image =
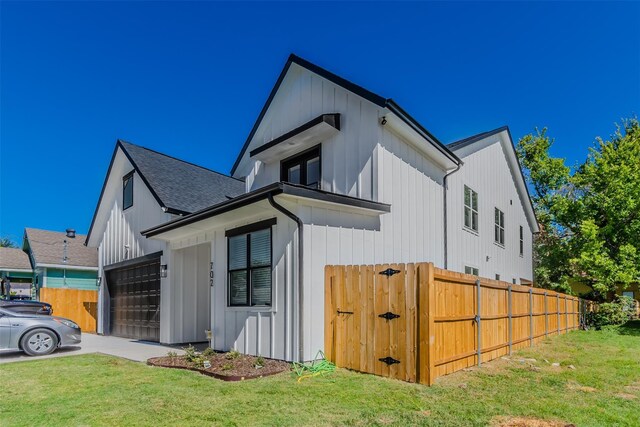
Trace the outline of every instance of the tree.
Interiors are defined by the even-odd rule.
[[[6,237],[0,237],[0,247],[15,248],[17,248],[17,246],[10,238]]]
[[[518,143],[517,152],[527,180],[532,190],[532,199],[541,230],[534,242],[534,254],[536,282],[543,287],[567,289],[569,278],[576,278],[586,283],[602,296],[620,286],[624,288],[640,279],[640,126],[636,119],[625,122],[607,142],[599,138],[584,163],[577,166],[573,174],[562,159],[550,157],[549,151],[553,142],[546,134],[546,129],[524,136]]]

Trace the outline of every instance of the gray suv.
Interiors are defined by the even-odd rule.
[[[54,316],[44,316],[31,313],[20,313],[4,308],[0,308],[0,350],[21,350],[31,356],[46,355],[51,353],[59,347],[77,344],[81,342],[81,329],[76,323],[68,319]]]

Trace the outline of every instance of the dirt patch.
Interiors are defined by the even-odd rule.
[[[592,387],[580,385],[580,384],[573,382],[571,382],[567,384],[567,388],[571,390],[575,390],[584,392],[591,393],[598,391],[597,389]]]
[[[637,396],[636,396],[632,394],[624,393],[615,394],[617,395],[615,396],[626,400],[632,400],[637,399]]]
[[[530,417],[507,417],[501,416],[493,418],[491,425],[493,427],[575,427],[573,424],[561,421],[546,420]]]
[[[190,361],[184,356],[167,356],[148,359],[147,364],[160,367],[191,370],[196,371],[209,376],[228,381],[237,381],[262,377],[272,375],[291,370],[291,364],[283,361],[233,353],[215,353],[210,355],[200,355],[202,363],[195,363]]]

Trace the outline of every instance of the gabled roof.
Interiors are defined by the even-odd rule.
[[[98,252],[96,248],[91,248],[84,246],[86,236],[77,234],[75,238],[66,237],[66,233],[30,228],[25,228],[25,246],[29,248],[31,254],[36,266],[43,265],[66,265],[71,268],[75,266],[80,267],[98,267]],[[66,263],[64,259],[65,253],[65,239],[67,243],[66,248]]]
[[[271,91],[232,168],[231,175],[234,174],[269,107],[292,64],[296,64],[367,100],[380,107],[385,108],[395,114],[415,131],[432,144],[442,153],[455,163],[460,164],[460,159],[422,125],[399,106],[393,99],[383,97],[368,90],[337,75],[308,61],[293,54],[291,54]]]
[[[0,270],[10,270],[14,269],[21,270],[32,270],[28,255],[22,249],[14,248],[0,247]]]
[[[88,235],[91,235],[94,224],[117,151],[119,147],[125,155],[160,206],[170,213],[177,214],[188,214],[222,202],[245,192],[245,186],[244,182],[209,169],[118,139],[91,224]]]
[[[508,159],[510,159],[514,169],[517,169],[519,173],[514,173],[514,182],[523,199],[526,199],[528,203],[524,203],[523,207],[528,217],[531,221],[532,228],[534,232],[539,232],[539,226],[530,194],[529,189],[520,164],[513,141],[513,139],[508,126],[503,126],[496,129],[484,132],[447,144],[447,147],[453,151],[457,151],[486,139],[490,137],[506,131],[509,142],[505,148],[510,152],[507,153]]]

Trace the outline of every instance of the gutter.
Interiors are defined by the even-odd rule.
[[[444,246],[444,269],[448,269],[448,230],[447,207],[447,188],[448,190],[447,182],[447,178],[454,173],[460,170],[462,163],[459,163],[455,169],[445,174],[443,178],[443,184],[444,214],[444,225],[443,223],[444,231],[444,240],[443,238]]]
[[[297,295],[298,321],[298,362],[304,362],[304,330],[303,326],[304,316],[304,302],[303,297],[304,293],[303,280],[303,223],[301,219],[290,211],[285,208],[274,200],[272,193],[269,193],[267,197],[271,206],[285,215],[295,222],[296,222],[298,230],[298,291]]]

